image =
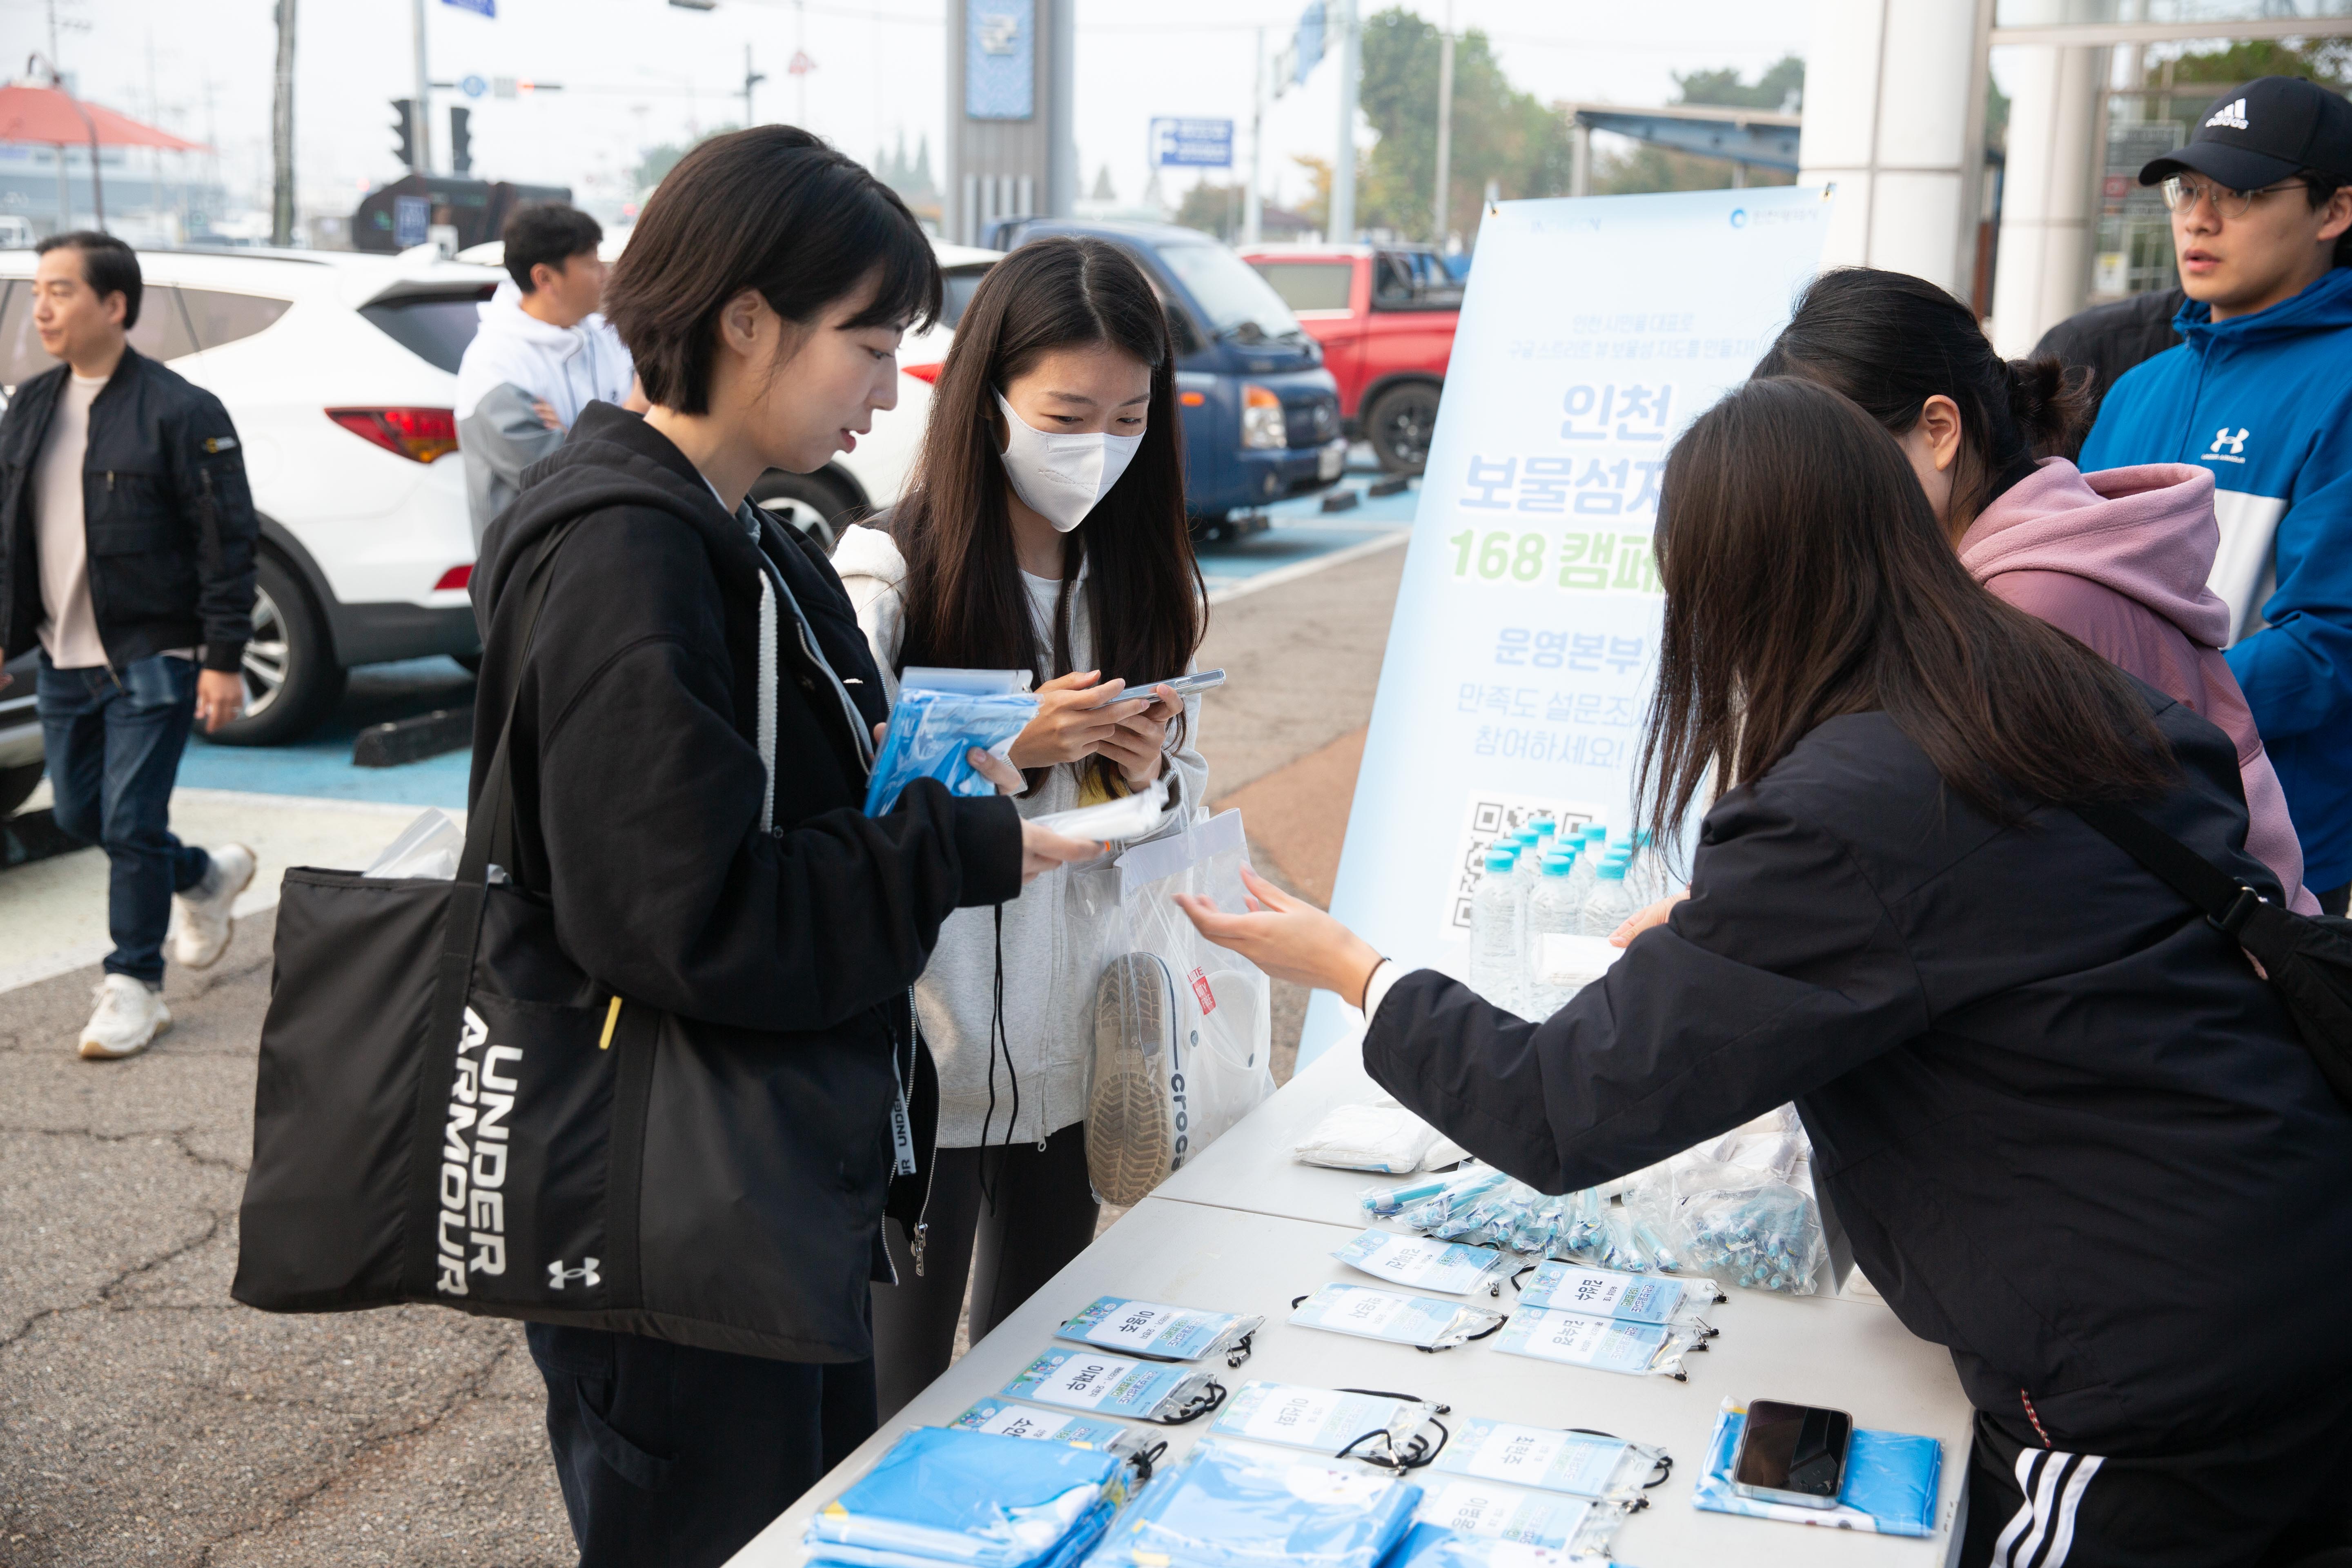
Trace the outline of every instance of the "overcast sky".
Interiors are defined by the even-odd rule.
[[[771,79],[755,95],[757,119],[800,121],[863,160],[898,137],[929,136],[936,171],[944,110],[944,0],[720,0],[716,11],[692,12],[656,0],[496,0],[496,20],[427,0],[430,59],[436,80],[511,76],[562,82],[564,90],[506,101],[436,94],[436,166],[446,168],[446,105],[471,106],[477,174],[570,186],[617,201],[641,149],[741,120],[744,47]],[[56,0],[60,61],[89,97],[215,146],[231,193],[266,193],[275,0]],[[1156,115],[1231,116],[1241,122],[1235,154],[1244,161],[1258,27],[1271,53],[1287,40],[1304,0],[1078,0],[1077,136],[1085,188],[1107,164],[1118,196],[1131,201],[1143,190],[1148,120]],[[1733,65],[1750,72],[1807,45],[1805,0],[1454,0],[1453,25],[1486,28],[1513,82],[1544,99],[1658,103],[1672,96],[1672,71]],[[300,0],[296,103],[299,190],[307,211],[346,211],[369,182],[396,177],[388,100],[409,93],[414,78],[410,0]],[[1329,155],[1336,141],[1336,71],[1328,62],[1268,110],[1265,166],[1268,187],[1287,198],[1304,194],[1290,154]],[[0,58],[16,63],[49,46],[50,0],[0,0]],[[1411,9],[1443,23],[1447,0],[1412,0]],[[799,82],[785,71],[797,46],[815,65]]]

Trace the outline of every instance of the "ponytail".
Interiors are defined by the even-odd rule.
[[[2055,357],[2003,362],[1968,308],[1944,290],[1914,275],[1847,267],[1822,273],[1803,290],[1788,325],[1754,370],[1757,377],[1793,377],[1826,386],[1858,405],[1891,434],[1900,437],[1916,426],[1927,399],[1942,395],[1958,406],[1962,428],[1961,458],[1954,471],[1953,515],[1970,519],[2032,471],[2041,458],[2065,452],[2090,416],[2087,377],[2073,377]]]

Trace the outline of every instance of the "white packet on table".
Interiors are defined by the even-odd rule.
[[[1324,1167],[1400,1174],[1415,1172],[1438,1135],[1433,1128],[1392,1100],[1336,1107],[1290,1152],[1298,1162]]]
[[[1497,1250],[1419,1236],[1404,1235],[1376,1229],[1367,1229],[1349,1243],[1332,1252],[1331,1256],[1360,1270],[1390,1282],[1454,1295],[1466,1294],[1485,1287],[1498,1293],[1507,1256]]]

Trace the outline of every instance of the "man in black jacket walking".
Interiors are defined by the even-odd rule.
[[[236,844],[208,851],[181,843],[168,831],[169,796],[192,723],[216,730],[242,708],[241,659],[250,630],[257,530],[235,429],[218,399],[127,346],[143,292],[136,255],[115,237],[79,231],[45,240],[33,285],[35,323],[44,348],[65,363],[21,384],[0,421],[0,658],[42,647],[37,699],[58,826],[71,837],[103,844],[110,861],[110,926],[115,944],[79,1051],[89,1059],[133,1056],[171,1023],[161,993],[166,926],[178,905],[172,956],[191,968],[215,963],[232,934],[231,906],[255,872],[252,851]]]

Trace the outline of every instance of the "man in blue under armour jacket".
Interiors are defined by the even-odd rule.
[[[2124,374],[2108,395],[2080,459],[2085,470],[2160,462],[2197,464],[2214,475],[2221,542],[2210,584],[2231,606],[2235,640],[2227,654],[2283,785],[2304,850],[2305,881],[2330,912],[2343,914],[2352,881],[2352,102],[2308,81],[2263,77],[2210,106],[2190,143],[2143,168],[2142,184],[2163,184],[2186,302],[2174,321],[2186,341]]]

